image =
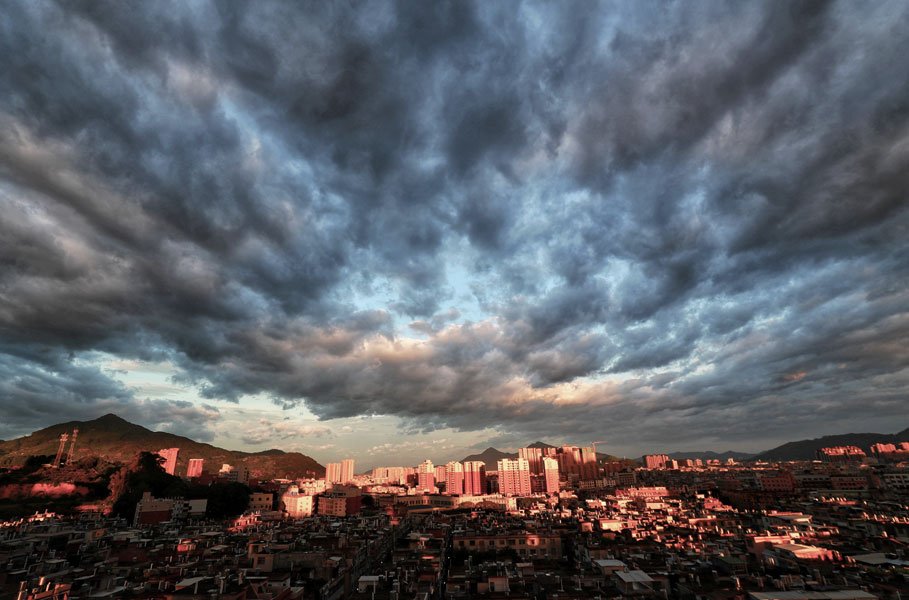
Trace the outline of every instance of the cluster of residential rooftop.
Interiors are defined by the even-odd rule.
[[[354,476],[353,461],[328,466],[325,479],[255,481],[240,473],[252,486],[248,512],[230,521],[205,520],[205,504],[183,498],[143,498],[131,522],[92,509],[72,516],[41,514],[0,525],[0,598],[63,600],[83,598],[211,599],[431,599],[504,598],[549,599],[623,598],[700,600],[899,600],[909,592],[909,471],[904,463],[833,451],[827,461],[751,464],[672,460],[663,454],[646,457],[644,468],[592,460],[570,450],[529,449],[487,471],[485,464],[453,463],[438,467],[427,461],[416,467],[387,467]],[[220,477],[236,477],[237,469],[221,467]]]

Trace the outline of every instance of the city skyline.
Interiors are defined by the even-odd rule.
[[[134,423],[240,451],[282,448],[333,462],[353,457],[358,467],[419,455],[438,464],[491,447],[513,450],[537,440],[555,445],[607,440],[598,450],[623,457],[674,451],[758,452],[792,440],[849,432],[894,432],[907,424],[909,377],[909,117],[905,76],[909,7],[904,3],[601,3],[574,10],[552,3],[366,3],[355,10],[334,5],[12,3],[0,18],[0,49],[9,62],[0,80],[0,439],[12,439],[53,424],[115,413]]]
[[[639,454],[614,454],[604,451],[604,441],[581,442],[575,439],[554,444],[539,440],[512,447],[459,450],[437,444],[415,445],[407,440],[399,447],[389,443],[363,454],[346,447],[333,447],[331,453],[315,452],[303,459],[310,462],[304,469],[310,474],[317,463],[324,469],[326,482],[343,485],[355,476],[381,469],[410,469],[415,472],[420,464],[428,465],[427,473],[434,474],[435,483],[449,481],[444,469],[464,463],[463,478],[469,477],[469,465],[486,463],[492,472],[504,460],[526,459],[530,475],[541,476],[547,475],[547,460],[559,459],[554,463],[556,471],[576,471],[580,477],[589,477],[595,467],[594,451],[603,466],[608,461],[615,469],[636,463],[646,468],[659,467],[674,460],[683,465],[688,462],[724,464],[729,461],[763,464],[767,461],[809,460],[820,456],[819,451],[835,450],[846,456],[859,456],[909,452],[909,431],[909,427],[895,433],[869,432],[789,441],[775,448],[764,447],[760,453],[709,450],[670,450],[656,445]],[[162,457],[164,471],[174,475],[178,455],[182,457],[180,469],[200,474],[205,464],[209,470],[219,462],[194,456],[201,452],[226,457],[226,452],[234,455],[230,462],[241,461],[254,457],[281,456],[287,449],[269,448],[266,452],[233,454],[236,449],[215,447],[187,438],[175,438],[168,432],[152,431],[125,421],[117,415],[109,414],[98,420],[60,424],[25,437],[0,443],[0,455],[8,454],[14,464],[17,456],[49,454],[52,446],[57,448],[57,454],[50,464],[58,465],[92,457],[111,460],[131,459],[130,452],[154,452]],[[76,438],[81,427],[88,436],[76,449]],[[164,440],[177,447],[154,450]],[[118,440],[132,440],[131,449],[126,451]],[[190,446],[181,452],[184,442]]]

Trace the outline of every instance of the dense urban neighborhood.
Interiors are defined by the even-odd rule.
[[[353,459],[325,465],[324,476],[257,479],[245,464],[207,464],[203,458],[180,458],[180,447],[144,452],[110,476],[107,498],[14,518],[0,524],[0,597],[22,600],[60,600],[98,598],[278,600],[297,599],[574,599],[618,598],[700,600],[899,600],[909,592],[909,443],[821,448],[815,460],[783,462],[687,459],[648,454],[639,461],[603,459],[593,447],[533,445],[490,464],[479,460],[382,467],[357,475]],[[61,438],[58,454],[4,469],[3,482],[21,479],[48,502],[66,486],[65,474],[85,470],[86,463],[67,465],[77,432]]]

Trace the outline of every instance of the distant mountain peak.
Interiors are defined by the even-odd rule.
[[[258,451],[260,452],[251,453],[252,456],[281,456],[286,454],[286,452],[282,450],[278,449],[267,449],[269,450]]]
[[[552,448],[556,446],[539,441],[537,441],[525,447],[532,448]]]
[[[132,424],[115,413],[108,413],[90,422],[112,422]]]
[[[113,413],[109,413],[93,420],[83,422],[83,425],[88,426],[95,426],[113,429],[139,429],[147,431],[152,431],[147,428],[129,421]]]
[[[61,434],[68,433],[75,428],[80,429],[75,448],[75,457],[97,456],[109,461],[127,464],[141,451],[155,452],[162,448],[178,447],[177,473],[184,474],[189,458],[203,458],[207,470],[215,470],[223,463],[236,464],[240,462],[247,463],[253,476],[266,478],[281,477],[323,476],[325,468],[312,458],[297,452],[286,452],[276,449],[253,453],[228,450],[163,431],[154,431],[130,422],[115,414],[110,413],[89,421],[73,421],[54,425],[20,438],[0,443],[0,464],[7,465],[22,464],[29,456],[54,455],[58,448]]]
[[[464,458],[461,462],[477,461],[484,462],[489,470],[495,469],[497,466],[497,461],[503,459],[513,459],[518,457],[517,453],[505,453],[493,447],[489,447],[481,453],[468,456]]]

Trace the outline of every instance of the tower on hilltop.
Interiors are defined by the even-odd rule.
[[[58,450],[53,465],[56,468],[60,466],[60,464],[68,437],[68,434],[64,433],[60,437],[60,442]]]
[[[76,442],[79,431],[79,429],[75,428],[72,434],[71,443],[67,457],[66,462],[67,465],[71,464],[73,460]]]

